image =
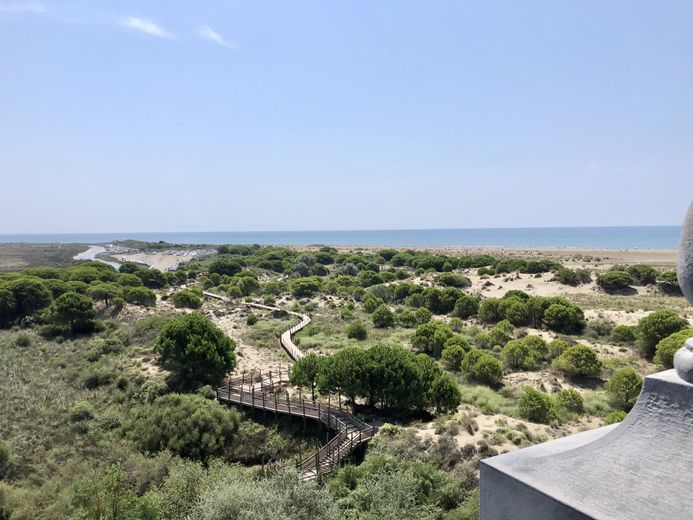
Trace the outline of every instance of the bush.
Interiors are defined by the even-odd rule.
[[[461,367],[461,364],[465,356],[468,349],[465,349],[462,345],[454,343],[448,345],[446,341],[446,345],[443,349],[441,355],[441,360],[444,366],[450,370],[459,371]]]
[[[417,321],[416,316],[414,312],[410,310],[404,310],[398,313],[396,318],[399,325],[406,328],[412,328],[417,325]]]
[[[549,359],[554,359],[558,357],[565,352],[565,350],[569,348],[570,344],[566,341],[561,339],[555,339],[548,344],[548,355]]]
[[[246,323],[248,326],[252,326],[256,324],[259,320],[258,316],[253,313],[249,313],[247,317],[246,318]]]
[[[10,464],[11,454],[10,449],[4,441],[0,440],[0,481],[4,478],[8,472]],[[0,518],[9,518],[9,516],[1,516],[4,512],[1,492],[0,488]]]
[[[656,353],[654,357],[654,362],[662,365],[666,368],[673,368],[673,358],[675,354],[684,344],[689,338],[693,337],[693,328],[686,328],[670,335],[658,342],[656,348]]]
[[[362,304],[365,311],[370,314],[374,312],[377,308],[384,304],[384,302],[381,298],[377,297],[371,293],[367,293],[363,299]]]
[[[661,340],[682,329],[688,325],[686,321],[670,310],[664,309],[660,309],[639,320],[636,334],[637,336],[637,345],[642,352],[648,359],[652,359],[656,350],[656,346]]]
[[[194,291],[190,289],[183,289],[174,293],[171,297],[171,299],[175,307],[180,308],[199,309],[202,305],[202,300],[198,294]]]
[[[93,331],[95,314],[92,300],[88,297],[71,291],[63,294],[54,301],[51,307],[51,315],[54,322],[60,324],[69,326],[72,333]]]
[[[79,401],[73,405],[70,411],[69,417],[72,422],[81,422],[91,420],[94,418],[93,408],[88,402],[84,401]]]
[[[14,337],[13,341],[13,345],[19,347],[25,348],[31,346],[33,339],[32,335],[25,332],[20,332]]]
[[[479,299],[470,295],[464,294],[458,298],[455,304],[452,314],[454,316],[463,319],[467,319],[477,314],[479,307]]]
[[[618,411],[614,411],[608,414],[606,418],[606,424],[609,425],[618,423],[622,421],[626,418],[627,414],[625,411],[619,410]]]
[[[636,338],[636,334],[637,328],[633,326],[623,325],[618,325],[614,327],[611,333],[611,338],[613,342],[624,344],[630,344],[635,342]]]
[[[214,273],[222,275],[232,276],[242,271],[242,266],[238,261],[231,259],[217,259],[211,263],[208,269],[210,274]]]
[[[460,275],[452,273],[443,273],[434,277],[434,281],[438,284],[453,287],[459,288],[464,287],[468,287],[471,285],[471,281],[467,277]]]
[[[485,298],[480,304],[478,310],[478,316],[480,320],[486,323],[495,323],[501,320],[503,317],[499,309],[500,300],[496,298]]]
[[[473,379],[481,383],[491,386],[496,386],[501,383],[503,374],[503,368],[501,362],[493,356],[478,349],[471,349],[465,356],[461,364],[461,369]]]
[[[371,317],[374,325],[379,328],[384,328],[393,326],[395,323],[395,317],[393,313],[387,306],[383,304],[374,310]]]
[[[527,336],[524,338],[508,341],[502,351],[501,357],[504,363],[508,368],[514,368],[524,370],[536,370],[542,363],[546,350],[546,345],[542,338],[535,336]]]
[[[421,325],[430,322],[432,318],[432,314],[429,310],[424,307],[420,307],[415,310],[415,317],[417,325]]]
[[[632,277],[634,285],[639,285],[643,286],[657,283],[656,282],[657,272],[652,266],[641,264],[636,264],[628,267],[627,271]]]
[[[367,330],[365,326],[360,322],[357,321],[352,323],[348,326],[346,331],[347,337],[351,339],[355,339],[361,341],[367,339]]]
[[[153,291],[145,287],[126,287],[123,291],[123,297],[128,303],[148,307],[154,306],[156,303],[156,296]]]
[[[235,343],[207,318],[199,314],[191,313],[171,319],[162,329],[157,342],[157,348],[161,355],[164,368],[173,371],[184,385],[194,386],[198,385],[219,383],[228,372],[232,370],[236,363],[235,352]]]
[[[616,271],[611,271],[598,275],[596,283],[600,287],[605,291],[609,293],[620,292],[628,290],[633,283],[633,279],[628,272],[615,270]]]
[[[543,392],[538,391],[530,387],[525,387],[518,404],[518,409],[520,416],[532,422],[547,424],[554,420],[558,420],[558,415],[554,404],[549,395]]]
[[[576,389],[563,389],[558,392],[555,397],[557,406],[565,410],[570,413],[581,414],[584,412],[584,401],[582,395]]]
[[[304,278],[299,278],[295,279],[289,284],[293,295],[299,298],[311,296],[320,291],[322,284],[320,277],[308,277]]]
[[[549,329],[561,333],[570,334],[580,332],[584,327],[584,313],[580,308],[572,304],[552,303],[544,312],[542,323]]]
[[[436,412],[455,410],[461,404],[461,393],[459,387],[452,377],[446,373],[441,373],[432,382],[429,392],[429,396],[430,404],[434,406]]]
[[[434,320],[419,326],[416,330],[412,338],[412,343],[415,348],[423,352],[429,353],[435,357],[439,357],[445,344],[454,334],[445,323]]]
[[[230,443],[239,425],[239,414],[215,401],[209,400],[201,396],[192,394],[169,394],[155,400],[151,405],[145,405],[136,410],[129,430],[129,435],[145,453],[152,453],[164,450],[168,450],[182,457],[205,461],[214,456],[219,456],[223,454],[225,446]]]
[[[640,393],[643,383],[643,378],[633,367],[626,367],[616,371],[606,385],[606,390],[612,402],[617,406],[625,410],[629,410],[635,403]]]
[[[594,377],[599,375],[602,364],[593,348],[586,345],[574,345],[569,347],[558,357],[553,362],[553,368],[561,371],[565,374],[572,377]]]

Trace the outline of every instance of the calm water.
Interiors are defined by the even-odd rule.
[[[677,246],[680,226],[645,226],[641,227],[593,227],[547,228],[392,230],[239,232],[172,232],[122,233],[54,234],[0,235],[0,243],[17,242],[44,243],[78,243],[93,244],[108,243],[116,240],[131,239],[154,242],[163,240],[170,243],[187,244],[250,244],[305,245],[314,244],[368,246],[475,246],[607,248],[673,249]]]

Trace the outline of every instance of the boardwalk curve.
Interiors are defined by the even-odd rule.
[[[336,434],[315,453],[300,463],[298,467],[304,479],[313,479],[332,470],[355,449],[370,440],[376,434],[376,429],[342,409],[341,401],[338,406],[302,399],[291,399],[287,392],[284,399],[276,391],[289,383],[289,371],[270,372],[264,374],[260,372],[246,373],[234,378],[228,378],[216,390],[217,399],[221,402],[241,406],[318,421]],[[248,302],[245,306],[272,311],[283,311],[300,318],[300,322],[281,334],[279,342],[292,361],[298,361],[306,355],[293,343],[291,336],[312,322],[310,316],[291,311],[286,311],[278,307]],[[229,299],[204,290],[203,295],[229,303],[233,303]]]

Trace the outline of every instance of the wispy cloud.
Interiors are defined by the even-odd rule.
[[[0,3],[0,13],[45,13],[46,9],[44,5],[40,3],[32,2],[30,3]]]
[[[174,39],[175,35],[152,21],[136,17],[128,17],[121,20],[119,24],[125,27],[139,31],[156,37],[170,39]]]
[[[233,44],[224,39],[220,34],[215,31],[210,27],[206,25],[203,25],[198,28],[198,36],[203,39],[211,41],[219,45],[232,49],[238,48]]]

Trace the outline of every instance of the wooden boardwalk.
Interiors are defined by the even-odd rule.
[[[357,447],[369,441],[376,434],[376,428],[367,424],[341,408],[341,401],[338,406],[304,399],[291,399],[286,392],[284,399],[276,391],[289,383],[289,371],[281,371],[273,373],[244,373],[240,376],[226,379],[216,392],[217,398],[220,402],[257,409],[277,414],[283,414],[318,421],[336,434],[327,443],[297,466],[305,479],[313,479],[330,472]],[[280,335],[279,343],[293,361],[301,359],[305,354],[293,343],[291,336],[312,322],[308,315],[289,311],[284,311],[300,318],[300,322]],[[276,307],[247,302],[246,306],[274,311],[283,310]],[[204,291],[204,295],[231,303],[226,297]]]

